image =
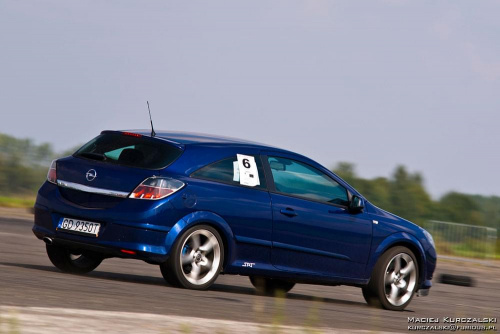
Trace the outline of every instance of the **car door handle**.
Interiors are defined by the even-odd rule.
[[[287,209],[281,209],[280,212],[282,214],[289,217],[293,217],[298,215],[294,210],[290,208],[285,208]]]

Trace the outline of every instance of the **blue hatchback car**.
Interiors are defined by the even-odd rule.
[[[403,310],[415,294],[427,296],[436,264],[436,252],[431,235],[419,226],[376,207],[337,175],[310,159],[292,152],[247,141],[197,134],[165,132],[150,135],[148,130],[132,131],[104,131],[71,156],[53,162],[48,173],[47,180],[39,190],[35,206],[34,234],[45,241],[48,258],[61,271],[82,274],[92,271],[106,258],[115,257],[137,259],[160,266],[162,275],[171,285],[193,289],[208,289],[220,273],[249,276],[252,283],[261,294],[273,294],[278,290],[288,292],[297,283],[332,285],[350,285],[360,287],[367,302],[390,310]]]

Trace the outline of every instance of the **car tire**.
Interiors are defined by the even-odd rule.
[[[404,310],[411,301],[418,287],[419,268],[415,256],[411,250],[402,246],[396,246],[386,251],[378,260],[373,271],[369,284],[362,289],[364,298],[369,305],[381,307],[390,310],[400,311]]]
[[[381,307],[381,305],[377,295],[374,293],[372,291],[369,287],[363,287],[362,289],[362,293],[365,300],[368,305],[376,307]]]
[[[224,257],[224,246],[221,237],[217,230],[210,226],[206,225],[198,225],[186,230],[173,245],[169,259],[165,263],[160,265],[161,272],[166,281],[170,284],[174,286],[198,290],[204,290],[209,288],[216,280],[222,268]]]
[[[256,289],[258,294],[262,295],[275,296],[281,294],[285,294],[291,290],[295,285],[295,283],[283,280],[277,279],[260,277],[256,276],[250,276],[250,281]]]
[[[103,258],[96,255],[91,256],[87,254],[78,254],[74,253],[67,249],[63,247],[52,245],[46,245],[46,251],[49,258],[53,265],[62,271],[75,274],[84,274],[92,271],[97,268],[100,264],[102,262]]]

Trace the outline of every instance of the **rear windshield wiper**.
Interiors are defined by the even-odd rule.
[[[81,152],[83,153],[78,153],[77,156],[79,156],[95,160],[104,161],[108,158],[104,155],[104,154],[88,152]]]

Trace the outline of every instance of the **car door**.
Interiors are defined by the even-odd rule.
[[[234,268],[238,268],[238,272],[252,271],[256,269],[271,268],[270,258],[272,231],[272,213],[271,204],[261,161],[257,151],[239,151],[200,169],[191,174],[190,188],[196,198],[196,210],[214,212],[225,220],[230,226],[237,244],[237,251],[232,254],[227,254],[229,263]],[[244,169],[252,170],[252,166],[256,168],[245,178]],[[225,268],[229,270],[233,268]]]
[[[351,213],[348,208],[350,194],[345,187],[335,180],[334,176],[313,166],[308,162],[300,161],[298,157],[270,154],[263,159],[273,182],[270,186],[273,215],[272,252],[272,264],[279,269],[289,271],[332,276],[358,278],[362,275],[370,252],[372,232],[372,222],[368,214],[363,212]]]

